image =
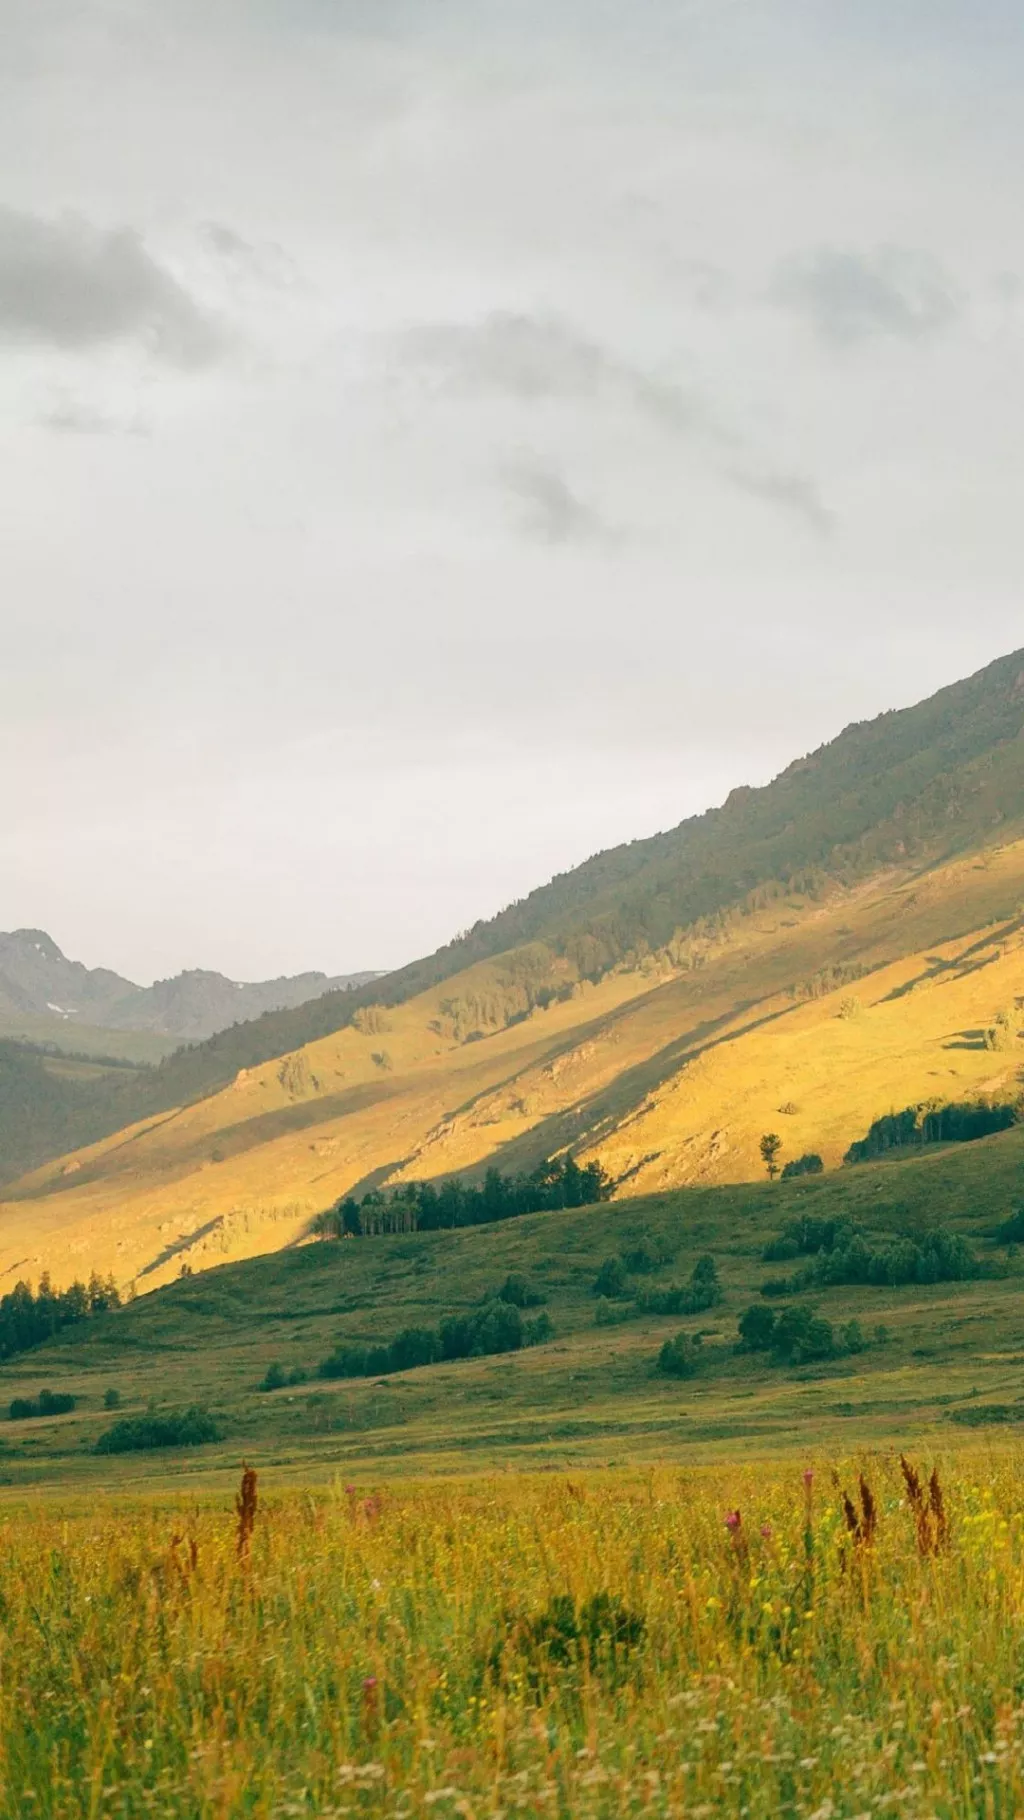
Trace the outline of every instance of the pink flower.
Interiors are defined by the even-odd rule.
[[[770,1522],[766,1522],[761,1525],[760,1533],[762,1537],[767,1540],[772,1538],[773,1532]]]
[[[740,1511],[737,1509],[726,1513],[724,1520],[725,1526],[730,1532],[734,1533],[739,1530],[741,1523],[741,1518]]]
[[[814,1474],[813,1469],[807,1467],[803,1474],[803,1482],[806,1489],[810,1490],[813,1484]]]

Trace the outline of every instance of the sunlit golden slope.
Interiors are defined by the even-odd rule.
[[[282,1247],[304,1237],[312,1215],[352,1188],[485,1166],[523,1167],[567,1145],[600,1157],[626,1194],[685,1183],[741,1181],[759,1172],[758,1139],[767,1128],[779,1130],[789,1157],[813,1148],[831,1168],[877,1115],[918,1099],[1011,1089],[1024,1056],[985,1048],[982,1032],[1024,992],[1024,843],[1018,842],[916,876],[891,872],[850,892],[835,888],[821,901],[782,896],[594,985],[574,979],[566,963],[529,949],[483,962],[427,993],[249,1071],[210,1098],[129,1129],[23,1179],[0,1207],[0,1281],[49,1270],[60,1283],[95,1268],[146,1290],[179,1273]],[[567,995],[527,1015],[517,1011],[523,979],[541,977]],[[825,969],[843,970],[835,989],[823,991]]]

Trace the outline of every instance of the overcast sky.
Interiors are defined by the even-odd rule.
[[[670,826],[865,716],[918,698],[1023,642],[1024,20],[1017,0],[543,0],[0,0],[0,689],[0,927],[43,925],[71,955],[146,979],[202,963],[241,977],[398,964],[601,847]]]

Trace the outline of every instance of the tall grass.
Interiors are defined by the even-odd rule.
[[[533,1476],[280,1496],[247,1477],[236,1506],[9,1513],[0,1525],[0,1809],[4,1816],[274,1817],[363,1815],[578,1816],[806,1817],[1013,1815],[1024,1811],[1024,1518],[1019,1510],[1024,1450],[941,1463],[932,1494],[930,1458],[912,1461],[918,1508],[898,1459],[865,1459],[806,1475],[788,1468]],[[921,1509],[934,1518],[922,1548]]]

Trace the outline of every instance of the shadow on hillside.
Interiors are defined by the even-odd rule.
[[[984,1051],[986,1047],[986,1033],[983,1029],[959,1031],[954,1038],[942,1044],[945,1051]]]
[[[945,975],[951,980],[982,970],[999,959],[998,945],[1024,929],[1024,917],[1015,917],[999,928],[978,939],[954,958],[948,959],[942,956],[929,956],[924,970],[913,978],[892,989],[881,1002],[886,1003],[898,1000],[909,995],[918,987],[939,980]]]
[[[227,1161],[282,1136],[286,1136],[335,1119],[350,1116],[384,1100],[399,1098],[409,1090],[408,1085],[383,1080],[364,1083],[338,1093],[314,1098],[278,1108],[200,1136],[175,1151],[172,1159],[163,1164],[169,1180],[187,1173],[200,1164],[218,1161]],[[144,1136],[161,1126],[173,1125],[175,1114],[133,1135],[92,1163],[81,1166],[72,1177],[47,1182],[8,1199],[29,1202],[65,1188],[75,1189],[110,1176],[111,1155],[121,1153],[125,1174],[131,1174],[131,1156],[123,1157]]]
[[[699,1025],[619,1076],[592,1095],[539,1122],[530,1132],[496,1145],[478,1166],[461,1171],[442,1171],[432,1180],[456,1173],[470,1176],[494,1165],[509,1173],[532,1169],[537,1163],[569,1146],[598,1142],[605,1129],[620,1124],[624,1113],[637,1109],[645,1098],[661,1086],[685,1064],[786,1018],[801,1008],[798,1002],[750,1019],[733,1030],[724,1028],[760,1001],[749,1001]],[[449,1117],[465,1117],[479,1101],[497,1090],[491,1087],[456,1110]],[[501,1084],[507,1088],[528,1070],[520,1069]],[[577,1047],[584,1038],[578,1030],[565,1050]]]

